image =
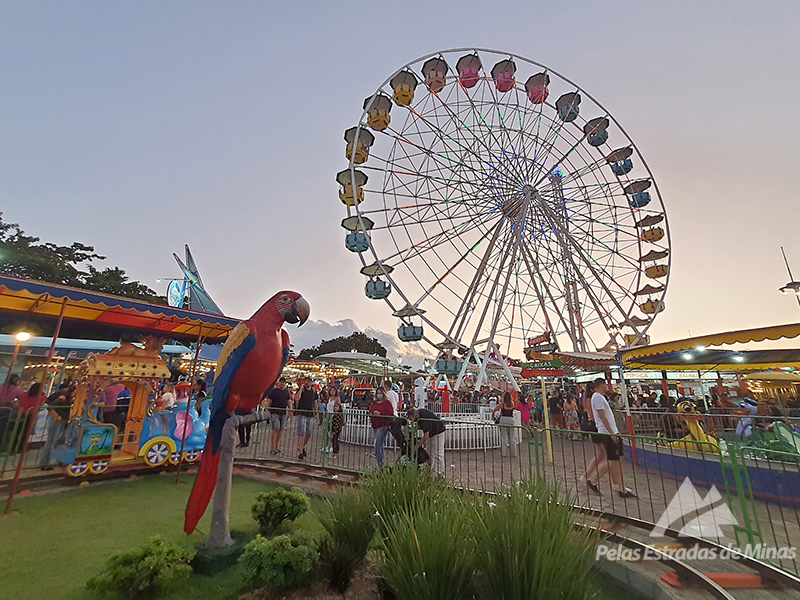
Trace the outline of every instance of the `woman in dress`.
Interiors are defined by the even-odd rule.
[[[565,417],[565,425],[567,430],[574,431],[580,430],[580,425],[578,413],[578,407],[577,402],[572,393],[568,394],[564,405]],[[570,433],[571,439],[575,439],[574,435]]]

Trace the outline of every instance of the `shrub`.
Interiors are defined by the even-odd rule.
[[[385,559],[379,566],[381,575],[398,600],[436,599],[441,600],[464,600],[474,597],[475,544],[474,540],[477,512],[464,498],[454,497],[421,504],[413,511],[404,510],[384,520],[382,544]]]
[[[499,497],[477,503],[481,516],[476,538],[477,596],[479,600],[530,600],[544,598],[560,598],[566,600],[585,600],[593,596],[595,586],[589,576],[593,566],[598,533],[590,530],[576,530],[573,525],[573,517],[569,499],[558,503],[558,490],[550,487],[543,481],[522,483]]]
[[[261,493],[256,497],[256,501],[252,508],[252,515],[259,525],[261,533],[267,535],[275,532],[282,523],[287,520],[292,521],[296,519],[308,510],[310,503],[306,494],[299,489],[295,488],[289,490],[280,487],[265,493]]]
[[[339,492],[329,500],[317,515],[328,536],[320,544],[320,558],[330,585],[341,592],[346,590],[354,573],[363,563],[376,529],[376,519],[369,495],[357,489],[350,488]]]
[[[248,582],[255,586],[288,587],[296,585],[305,580],[318,564],[318,554],[316,549],[304,542],[309,542],[308,536],[298,535],[280,535],[269,540],[257,534],[257,537],[247,545],[239,561],[243,568]]]
[[[172,582],[180,578],[189,576],[192,572],[191,562],[195,555],[194,550],[188,549],[158,537],[153,537],[147,543],[113,556],[109,559],[103,572],[87,581],[87,589],[105,592],[116,592],[130,598],[152,595],[167,588]]]

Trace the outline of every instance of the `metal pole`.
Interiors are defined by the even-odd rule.
[[[633,459],[634,464],[638,466],[638,458],[634,433],[633,424],[629,401],[627,392],[627,388],[624,376],[624,365],[622,357],[622,351],[617,352],[618,371],[620,386],[620,393],[625,406],[626,413],[626,417],[631,443]]]
[[[24,439],[20,457],[15,474],[3,516],[9,515],[16,492],[19,479],[21,474],[21,470],[25,460],[29,441],[36,420],[35,415],[26,425],[24,433]],[[38,414],[38,407],[35,412]],[[37,408],[38,406],[38,399],[37,401]]]
[[[541,376],[542,399],[542,403],[545,425],[548,454],[548,458],[551,463],[554,463],[554,458],[552,442],[552,433],[550,429],[549,408],[549,404],[547,400],[547,395],[545,377]]]
[[[186,437],[186,423],[189,418],[189,410],[191,405],[192,397],[191,386],[190,391],[187,401],[187,406],[186,408],[180,449],[177,470],[175,485],[179,484]],[[195,370],[199,357],[200,348],[202,344],[202,323],[199,328],[196,351],[190,369],[190,382],[193,387],[194,382]]]

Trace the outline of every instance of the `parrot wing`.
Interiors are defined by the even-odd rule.
[[[229,399],[229,390],[237,372],[247,356],[256,346],[256,336],[245,323],[240,323],[233,331],[224,345],[217,367],[219,374],[215,381],[208,432],[200,466],[186,509],[184,529],[187,534],[191,534],[208,506],[216,484],[220,456],[219,451],[223,426],[236,407],[228,407]]]

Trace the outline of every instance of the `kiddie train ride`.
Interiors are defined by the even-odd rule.
[[[71,477],[102,473],[110,467],[140,464],[156,467],[169,463],[178,464],[183,446],[183,462],[195,462],[200,456],[205,442],[210,412],[211,397],[201,402],[199,415],[194,403],[187,410],[189,383],[176,384],[177,401],[171,409],[159,412],[156,403],[158,385],[162,379],[170,377],[170,371],[160,355],[161,344],[154,338],[146,338],[143,349],[127,342],[103,355],[88,357],[79,367],[77,388],[64,441],[55,447],[55,459],[66,465],[66,471]],[[127,414],[119,415],[115,406],[116,419],[109,423],[106,417],[106,389],[121,383],[131,394]]]

